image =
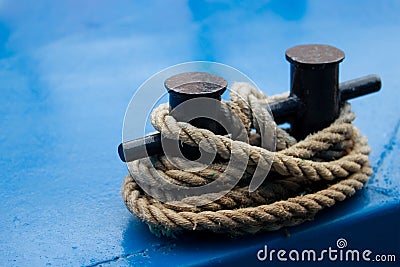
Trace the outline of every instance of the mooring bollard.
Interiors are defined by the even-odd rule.
[[[334,47],[326,45],[303,45],[290,48],[286,52],[286,59],[291,63],[290,86],[290,97],[270,104],[271,111],[277,124],[287,122],[291,124],[291,134],[297,139],[301,139],[308,135],[324,128],[330,124],[338,117],[340,110],[340,104],[344,101],[374,92],[380,91],[381,81],[378,75],[371,75],[338,84],[339,70],[339,64],[344,58],[344,52]],[[209,73],[199,72],[187,72],[170,77],[164,82],[169,94],[169,103],[171,110],[187,100],[199,97],[204,97],[221,100],[221,96],[227,87],[227,82],[221,77]],[[118,152],[122,161],[127,162],[133,161],[144,157],[164,154],[161,143],[161,133],[156,133],[145,137],[125,142],[119,145]],[[199,118],[189,121],[194,126],[207,129],[217,134],[225,134],[223,127],[213,120],[205,118]],[[172,115],[178,120],[180,115],[176,113]],[[217,110],[219,108],[209,107]],[[192,149],[188,147],[184,149]]]

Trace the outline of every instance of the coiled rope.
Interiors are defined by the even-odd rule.
[[[160,175],[171,183],[194,187],[206,184],[217,179],[227,168],[227,163],[213,163],[205,169],[195,173],[179,170],[163,156],[154,157],[150,160],[139,160],[129,163],[130,174],[125,177],[122,187],[122,195],[128,209],[150,227],[151,231],[157,234],[171,235],[186,231],[208,231],[235,236],[275,230],[285,227],[297,225],[313,218],[321,210],[354,195],[356,191],[361,189],[372,173],[368,159],[369,149],[366,139],[351,122],[356,118],[348,102],[342,103],[340,115],[330,126],[297,142],[286,130],[277,127],[277,152],[272,152],[260,147],[257,134],[250,131],[250,126],[258,129],[251,112],[261,105],[285,98],[287,94],[268,97],[247,83],[234,83],[231,88],[231,102],[226,103],[229,108],[238,115],[248,130],[250,144],[232,140],[225,136],[217,135],[207,130],[197,128],[187,123],[177,122],[169,113],[167,105],[161,105],[152,112],[152,124],[167,137],[179,131],[179,140],[197,147],[202,140],[210,140],[217,152],[222,158],[227,159],[232,155],[233,143],[245,152],[238,154],[248,161],[248,167],[238,183],[230,192],[218,199],[202,206],[195,206],[195,196],[181,200],[186,205],[174,205],[174,203],[163,203],[146,194],[134,179],[151,179],[155,174]],[[262,185],[255,192],[249,192],[249,182],[256,166],[272,158],[273,158],[271,169]],[[155,183],[151,190],[161,190]]]

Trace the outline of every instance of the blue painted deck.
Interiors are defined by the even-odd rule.
[[[351,248],[370,249],[376,253],[397,253],[398,265],[400,258],[400,129],[400,64],[399,44],[400,40],[400,1],[292,1],[291,5],[277,0],[248,2],[232,1],[73,1],[22,1],[0,0],[0,266],[87,266],[174,265],[257,264],[256,252],[267,244],[272,248],[304,249],[334,247],[338,238],[346,238]],[[188,235],[178,240],[156,237],[149,232],[147,227],[127,211],[120,195],[120,187],[127,168],[117,157],[116,149],[121,140],[122,124],[125,110],[136,88],[151,75],[168,66],[187,61],[210,60],[228,64],[247,74],[269,95],[288,90],[289,65],[284,59],[284,51],[291,46],[304,43],[324,43],[333,45],[345,51],[346,59],[341,65],[341,82],[374,72],[382,76],[383,84],[382,92],[352,101],[357,117],[355,123],[368,138],[372,150],[370,158],[375,172],[366,188],[351,199],[319,214],[314,221],[288,229],[292,237],[286,238],[281,231],[233,240],[221,237]]]

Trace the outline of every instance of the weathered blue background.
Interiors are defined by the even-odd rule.
[[[273,248],[319,248],[334,247],[337,239],[344,236],[352,248],[371,248],[377,253],[398,253],[400,249],[399,216],[400,180],[400,111],[399,47],[400,39],[400,1],[392,1],[210,1],[22,1],[0,0],[0,266],[53,266],[149,265],[257,263],[256,252],[266,244]],[[268,95],[288,90],[288,64],[284,59],[284,51],[291,46],[304,43],[324,43],[333,45],[345,51],[347,58],[341,65],[341,81],[373,73],[381,75],[384,87],[380,93],[351,101],[358,116],[355,123],[369,138],[372,149],[371,160],[375,173],[366,189],[354,198],[318,215],[315,221],[290,229],[291,238],[287,238],[279,231],[236,240],[207,236],[186,236],[179,240],[160,239],[152,235],[144,225],[127,211],[120,196],[120,187],[127,170],[116,154],[116,148],[120,141],[124,111],[137,87],[151,75],[170,65],[193,60],[212,60],[231,65],[250,76]]]

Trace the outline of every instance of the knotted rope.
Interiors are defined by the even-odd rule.
[[[168,105],[162,105],[153,111],[151,119],[155,128],[167,137],[179,132],[179,139],[188,144],[197,146],[205,140],[210,140],[209,144],[223,159],[228,159],[234,152],[248,162],[246,171],[240,176],[240,180],[234,188],[226,194],[210,203],[196,207],[196,197],[191,197],[181,200],[182,203],[166,202],[162,203],[145,193],[135,180],[140,179],[151,181],[155,175],[160,175],[169,182],[178,185],[194,187],[207,184],[219,178],[227,168],[227,163],[213,163],[205,169],[194,173],[178,169],[164,156],[152,157],[151,161],[144,159],[128,163],[130,172],[125,178],[122,187],[122,195],[128,209],[148,225],[155,234],[173,235],[178,232],[189,231],[208,231],[236,236],[263,231],[272,231],[288,226],[293,226],[312,219],[321,210],[354,195],[356,191],[361,189],[372,173],[368,159],[369,149],[366,138],[360,135],[358,130],[352,123],[355,117],[348,103],[342,103],[340,115],[330,126],[297,142],[286,130],[277,127],[277,152],[272,152],[260,147],[258,134],[250,131],[250,127],[259,130],[253,112],[260,111],[259,106],[285,98],[288,94],[268,97],[247,83],[234,83],[231,89],[231,102],[226,103],[228,109],[238,115],[245,126],[250,140],[250,144],[233,140],[226,136],[217,135],[207,130],[197,128],[187,123],[178,122],[169,114]],[[271,169],[262,185],[254,192],[249,191],[249,183],[256,168],[272,159]],[[150,188],[160,193],[162,189],[155,182]]]

